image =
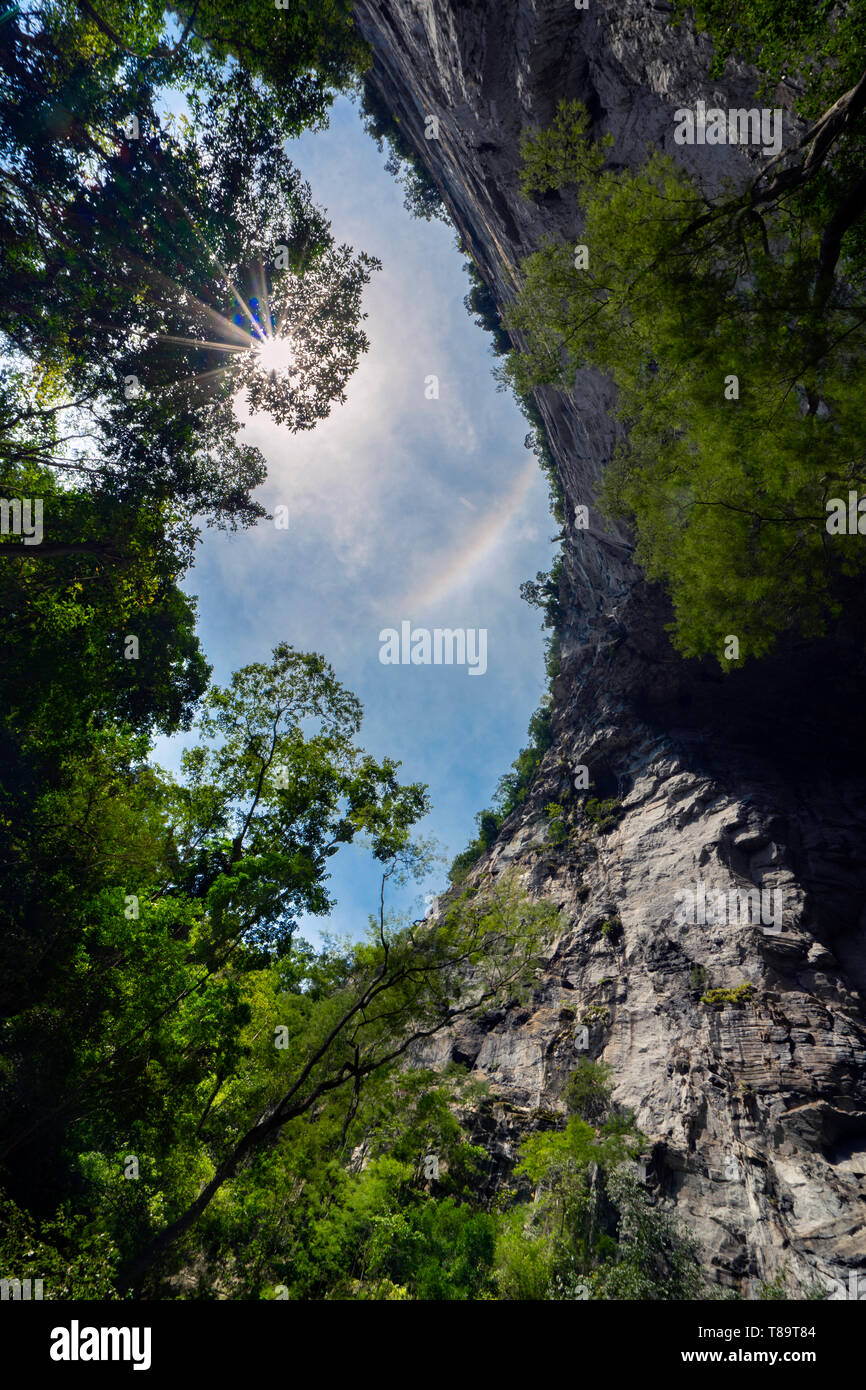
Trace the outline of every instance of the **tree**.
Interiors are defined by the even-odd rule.
[[[549,382],[570,390],[576,369],[591,364],[613,376],[626,434],[606,475],[602,499],[610,512],[627,517],[635,527],[636,555],[651,579],[664,581],[673,597],[675,643],[685,655],[715,654],[724,668],[769,650],[779,633],[795,626],[813,636],[838,614],[851,577],[862,571],[864,555],[857,536],[827,534],[830,502],[863,484],[864,407],[858,383],[865,328],[866,248],[859,219],[866,205],[866,187],[859,173],[866,80],[859,81],[811,125],[799,145],[766,166],[743,189],[710,195],[669,159],[653,152],[637,171],[604,167],[604,148],[588,142],[586,116],[577,103],[563,104],[553,130],[526,140],[526,192],[575,183],[579,189],[582,240],[589,248],[589,267],[575,269],[570,248],[550,240],[523,264],[524,281],[506,324],[521,342],[508,367],[519,391]],[[728,633],[739,637],[739,657],[727,650]]]
[[[611,1174],[608,1183],[608,1194],[616,1213],[617,1252],[615,1260],[604,1264],[589,1276],[590,1297],[609,1300],[686,1301],[707,1297],[706,1285],[699,1263],[700,1245],[673,1215],[648,1200],[646,1190],[635,1172],[626,1165]]]
[[[454,1112],[470,1103],[479,1084],[453,1070],[439,1075],[408,1065],[371,1075],[350,1118],[345,1100],[336,1091],[317,1104],[315,1118],[303,1117],[288,1123],[275,1143],[259,1151],[175,1248],[170,1268],[181,1268],[186,1283],[195,1267],[199,1296],[209,1296],[219,1286],[236,1298],[272,1298],[277,1287],[290,1299],[466,1299],[489,1296],[497,1216],[485,1210],[479,1191],[488,1156],[469,1141]],[[265,1029],[255,1045],[255,1065],[264,1070],[274,1051]],[[425,1176],[425,1156],[438,1156],[440,1174],[432,1181]],[[257,1011],[249,1024],[250,1034],[260,1026]],[[156,1288],[165,1297],[170,1286],[165,1278]]]
[[[249,109],[238,96],[247,78],[237,71],[217,81],[214,90],[189,92],[193,121],[167,122],[158,115],[157,93],[137,62],[87,61],[66,30],[25,32],[25,20],[16,20],[0,86],[0,258],[10,288],[0,315],[0,330],[23,357],[40,361],[35,390],[18,371],[0,439],[0,459],[55,468],[132,506],[146,497],[164,499],[219,524],[249,524],[264,512],[249,496],[264,474],[260,453],[241,443],[231,399],[243,387],[251,409],[265,409],[291,429],[309,429],[329,412],[368,345],[360,326],[362,291],[378,262],[333,242],[328,223],[312,202],[310,190],[274,139],[273,123],[257,105]],[[52,122],[59,90],[69,105],[67,140],[59,142]],[[120,134],[135,119],[136,139]]]
[[[572,1114],[563,1131],[537,1133],[529,1136],[521,1147],[516,1175],[525,1174],[535,1186],[535,1201],[530,1218],[531,1229],[525,1235],[543,1242],[551,1278],[577,1268],[580,1273],[587,1273],[614,1247],[603,1226],[604,1176],[637,1153],[642,1139],[631,1115],[609,1114],[605,1109],[596,1126]]]
[[[732,54],[756,66],[761,76],[760,95],[769,94],[781,79],[787,79],[798,93],[798,105],[805,115],[816,117],[837,93],[853,86],[862,71],[862,54],[864,11],[862,0],[856,0],[841,7],[824,0],[806,8],[787,0],[701,0],[695,7],[687,6],[684,0],[675,0],[674,11],[679,21],[688,9],[693,9],[698,28],[711,34],[716,46],[709,72],[712,77],[721,77]]]
[[[275,648],[271,664],[255,663],[234,674],[228,688],[215,687],[207,694],[198,726],[201,741],[182,756],[184,780],[173,797],[173,838],[179,881],[188,893],[207,901],[212,920],[220,920],[222,931],[278,949],[301,911],[325,914],[333,905],[325,887],[328,860],[345,844],[364,834],[376,859],[387,862],[404,847],[409,828],[429,807],[421,784],[401,785],[396,778],[399,765],[388,759],[377,761],[357,748],[353,739],[361,724],[361,705],[337,680],[332,668],[317,654],[299,653],[283,642]]]
[[[338,847],[363,834],[379,859],[392,859],[427,804],[422,786],[400,784],[393,761],[376,762],[354,744],[361,709],[320,656],[296,653],[282,644],[269,665],[256,664],[236,674],[227,690],[213,689],[199,724],[201,742],[184,757],[184,779],[176,783],[146,763],[148,739],[107,723],[65,745],[56,731],[48,759],[33,728],[3,786],[3,906],[0,915],[7,1056],[17,1059],[0,1086],[4,1158],[28,1193],[32,1177],[48,1172],[46,1195],[64,1183],[69,1143],[85,1121],[100,1146],[125,1123],[153,1121],[173,1096],[179,1118],[201,1084],[226,1081],[240,1061],[237,1035],[247,1016],[242,987],[245,975],[290,950],[298,912],[328,912],[327,867]]]
[[[569,1114],[574,1115],[587,1122],[593,1122],[602,1119],[609,1111],[613,1087],[611,1083],[613,1069],[609,1064],[594,1061],[585,1056],[580,1056],[575,1069],[569,1077],[565,1093],[566,1106]]]
[[[56,644],[37,642],[40,623],[48,635],[73,634],[60,659],[71,679],[92,679],[93,713],[103,718],[107,683],[90,658],[103,649],[113,681],[114,715],[178,726],[204,687],[206,668],[191,631],[191,606],[173,585],[191,561],[202,521],[221,527],[251,526],[266,513],[252,495],[266,475],[261,451],[245,444],[234,406],[237,393],[293,430],[311,429],[340,400],[366,346],[360,296],[378,262],[335,242],[328,223],[274,134],[325,118],[331,81],[347,82],[363,55],[342,3],[325,4],[241,23],[220,4],[193,5],[180,37],[170,37],[161,7],[47,5],[7,17],[0,60],[0,266],[7,291],[0,309],[0,490],[5,498],[33,498],[45,517],[38,545],[15,533],[0,535],[0,560],[8,571],[7,611],[28,628],[34,676],[57,660]],[[161,92],[171,82],[185,89],[192,119],[165,117]],[[141,650],[135,664],[116,660],[121,627],[135,635]],[[266,70],[285,85],[279,104],[268,98]],[[233,43],[243,37],[244,61],[227,60]]]
[[[387,146],[388,154],[384,168],[403,186],[405,207],[412,215],[427,221],[437,220],[449,222],[449,216],[440,192],[421,159],[415,153],[400,126],[399,118],[394,116],[377,92],[369,76],[365,75],[356,87],[365,129],[374,140],[380,152]]]
[[[73,747],[78,736],[88,740],[87,729],[115,719],[137,729],[174,731],[190,723],[195,705],[206,688],[209,671],[195,634],[195,603],[176,586],[180,526],[165,506],[144,503],[135,511],[113,509],[105,498],[58,486],[56,478],[38,469],[16,470],[17,491],[39,498],[50,535],[51,563],[39,559],[40,547],[0,540],[0,609],[5,631],[6,659],[0,676],[6,735],[22,751],[41,745],[47,757]]]
[[[218,1191],[261,1149],[274,1141],[287,1124],[305,1115],[334,1092],[344,1094],[351,1109],[368,1079],[406,1058],[414,1046],[465,1016],[477,1016],[527,981],[543,934],[549,930],[554,912],[546,905],[529,903],[511,885],[493,891],[485,901],[463,899],[441,920],[388,931],[382,899],[378,923],[371,923],[369,937],[341,964],[342,984],[312,1003],[300,996],[289,1027],[292,1067],[273,1098],[217,1163],[214,1174],[195,1199],[119,1273],[121,1287],[136,1286],[160,1257],[200,1218]],[[383,875],[383,887],[394,866]]]
[[[334,92],[349,87],[370,62],[369,50],[354,27],[350,0],[304,0],[282,8],[228,3],[224,0],[193,0],[167,9],[157,0],[134,4],[120,0],[75,0],[76,16],[65,6],[42,3],[39,11],[51,28],[61,24],[73,33],[82,52],[92,59],[107,56],[126,62],[140,62],[167,84],[180,79],[199,89],[216,84],[228,66],[236,65],[251,79],[241,97],[246,107],[271,105],[271,120],[276,139],[285,138],[325,123]]]
[[[506,1298],[693,1299],[704,1293],[696,1243],[662,1207],[651,1199],[631,1164],[645,1143],[631,1112],[622,1112],[611,1105],[611,1067],[582,1057],[565,1090],[569,1117],[563,1130],[532,1133],[522,1144],[515,1174],[527,1176],[535,1188],[533,1206],[518,1205],[507,1215],[498,1245],[498,1280]]]

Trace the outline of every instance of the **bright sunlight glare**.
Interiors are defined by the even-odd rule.
[[[287,337],[266,337],[255,344],[254,350],[264,371],[280,373],[290,372],[295,364],[295,357],[291,342]]]

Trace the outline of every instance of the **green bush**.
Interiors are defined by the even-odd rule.
[[[680,1221],[649,1201],[648,1193],[633,1172],[624,1167],[612,1173],[607,1183],[609,1197],[616,1211],[616,1258],[601,1265],[589,1275],[590,1299],[637,1301],[686,1301],[706,1297],[706,1287],[699,1263],[699,1245]]]
[[[573,1114],[590,1123],[600,1121],[607,1114],[613,1089],[611,1082],[613,1068],[609,1064],[581,1056],[575,1069],[569,1077],[565,1090],[564,1097],[568,1114]]]
[[[750,1002],[754,996],[754,985],[746,982],[732,989],[720,988],[708,990],[701,998],[701,1002],[711,1007],[722,1008],[727,1005],[737,1006]]]
[[[545,813],[548,817],[551,842],[556,845],[560,845],[566,842],[568,838],[568,826],[565,818],[566,814],[560,803],[552,802],[545,807]]]
[[[586,1007],[583,1012],[580,1020],[581,1024],[588,1025],[592,1024],[596,1022],[608,1023],[610,1015],[609,1010],[607,1006],[599,1003],[595,1003]]]
[[[691,0],[674,0],[674,11],[678,20],[694,8],[698,28],[710,34],[716,43],[709,76],[721,77],[732,55],[757,66],[762,79],[757,95],[770,97],[782,76],[801,76],[805,90],[796,105],[805,117],[814,118],[837,92],[854,85],[862,72],[866,11],[864,0],[849,0],[843,7],[832,0],[817,0],[806,6],[786,0],[700,0],[692,7]]]
[[[594,826],[598,834],[606,834],[617,826],[625,814],[625,810],[618,798],[599,799],[592,796],[586,799],[583,804],[584,813]]]

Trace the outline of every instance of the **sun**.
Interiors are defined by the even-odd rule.
[[[239,367],[241,379],[250,385],[250,373],[270,378],[273,384],[278,376],[291,386],[295,396],[300,396],[305,375],[305,367],[297,339],[284,328],[284,315],[279,316],[266,289],[261,290],[261,298],[252,295],[247,302],[242,291],[221,271],[222,280],[233,296],[233,315],[230,319],[211,306],[189,296],[197,321],[204,321],[214,336],[190,338],[172,335],[159,335],[162,340],[198,350],[205,348],[229,355],[225,365],[194,374],[187,379],[189,386],[220,378],[234,366]],[[258,265],[259,280],[265,280],[264,269]]]
[[[284,373],[293,374],[293,370],[296,366],[296,356],[291,340],[287,337],[275,337],[267,336],[256,343],[253,350],[258,360],[262,370],[268,373]]]

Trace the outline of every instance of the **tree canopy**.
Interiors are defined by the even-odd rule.
[[[19,483],[14,469],[30,463],[57,470],[88,490],[130,505],[170,499],[176,513],[225,525],[249,525],[264,513],[250,495],[265,473],[260,453],[244,443],[231,401],[242,388],[252,411],[262,409],[293,429],[311,429],[338,401],[368,342],[361,328],[361,294],[377,262],[334,242],[328,222],[279,142],[280,124],[255,72],[220,61],[189,32],[197,57],[150,42],[146,58],[107,40],[90,4],[70,18],[49,5],[15,17],[4,29],[0,91],[0,264],[7,290],[0,313],[0,329],[17,370],[3,373],[10,396],[0,421],[0,464],[12,471],[5,487]],[[189,115],[165,110],[167,83],[184,82]],[[142,46],[156,24],[156,10],[149,28],[140,14],[134,39]],[[283,349],[278,361],[266,351],[277,341]]]

